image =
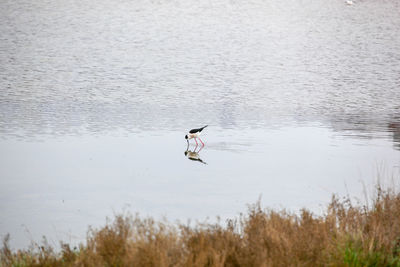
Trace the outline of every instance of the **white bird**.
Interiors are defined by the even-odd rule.
[[[185,138],[187,141],[189,145],[189,139],[190,139],[194,138],[196,142],[196,144],[198,144],[196,139],[198,138],[204,147],[204,144],[200,138],[199,137],[199,136],[204,128],[206,128],[208,125],[205,126],[200,128],[193,129],[192,128],[186,136],[185,134]]]
[[[344,2],[348,5],[352,5],[355,3],[351,0],[347,0]]]

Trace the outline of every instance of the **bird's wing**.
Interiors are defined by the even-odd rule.
[[[201,132],[204,128],[208,126],[209,125],[207,125],[203,127],[190,130],[189,133],[193,134],[194,133]]]
[[[188,132],[192,134],[195,133],[196,133],[202,130],[201,128],[195,128],[197,129],[192,129]]]

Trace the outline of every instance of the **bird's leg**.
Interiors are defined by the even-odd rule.
[[[194,152],[196,152],[196,150],[198,146],[197,142],[196,145],[193,151]]]
[[[200,138],[198,138],[202,144],[204,147],[204,144]]]
[[[195,137],[194,139],[196,143],[196,147],[198,144],[198,143]]]

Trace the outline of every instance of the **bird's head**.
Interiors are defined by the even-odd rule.
[[[188,135],[185,135],[185,139],[188,139]]]

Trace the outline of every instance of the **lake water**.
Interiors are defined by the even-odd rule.
[[[214,221],[217,215],[224,219],[246,211],[246,205],[261,199],[263,206],[296,211],[305,206],[317,213],[321,212],[334,193],[364,199],[364,190],[370,192],[378,176],[398,184],[400,168],[400,2],[392,0],[360,0],[349,6],[342,0],[220,1],[164,0],[153,1],[129,0],[39,1],[2,0],[0,7],[0,238],[10,233],[12,247],[26,247],[31,240],[39,241],[44,234],[54,246],[60,240],[75,243],[83,240],[88,226],[104,226],[106,216],[113,217],[114,213],[127,212],[185,222],[189,219]],[[204,148],[196,147],[193,139],[188,149],[184,136],[189,129],[207,125],[201,138],[206,144]]]

